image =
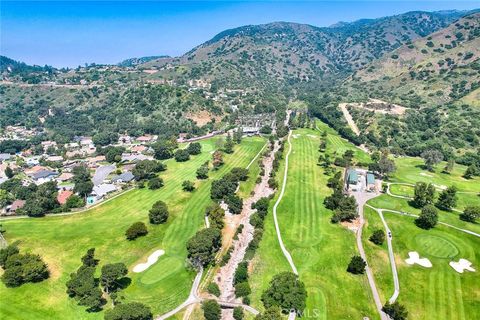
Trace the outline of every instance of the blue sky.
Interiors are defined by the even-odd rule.
[[[213,1],[209,2],[199,1],[173,1],[169,2],[153,1],[140,2],[118,1],[105,2],[91,1],[53,1],[49,2],[37,1],[0,1],[0,54],[32,64],[74,67],[86,63],[116,63],[126,58],[153,55],[165,55],[177,56],[204,42],[223,30],[243,25],[283,21],[306,23],[318,26],[327,26],[340,21],[351,21],[363,18],[373,18],[416,10],[431,11],[453,9],[471,9],[480,7],[480,1],[369,1],[280,1]]]

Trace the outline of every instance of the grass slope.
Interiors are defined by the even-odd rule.
[[[282,236],[287,248],[291,253],[299,272],[300,277],[306,284],[308,295],[305,317],[320,319],[357,319],[367,316],[375,320],[377,316],[366,278],[362,276],[353,276],[345,271],[351,256],[357,252],[354,234],[339,225],[335,225],[330,222],[331,212],[323,207],[323,198],[331,192],[326,186],[327,178],[317,164],[320,132],[316,130],[301,129],[294,131],[291,139],[292,147],[286,192],[277,210]],[[289,270],[288,265],[280,250],[274,230],[273,218],[270,211],[265,224],[266,228],[262,242],[255,258],[251,275],[251,283],[253,287],[252,305],[261,308],[260,296],[273,276],[279,272]],[[329,141],[336,141],[345,148],[355,148],[351,145],[346,145],[342,139],[336,139],[333,131],[329,130]],[[278,176],[282,176],[283,170],[281,166]],[[333,143],[330,143],[330,152],[334,149]]]
[[[136,263],[144,262],[151,252],[163,248],[166,252],[153,267],[140,274],[129,273],[133,283],[121,294],[129,301],[136,301],[148,304],[156,314],[164,312],[177,305],[187,297],[194,275],[186,270],[185,265],[186,252],[185,243],[203,224],[204,210],[210,202],[210,187],[212,179],[218,178],[234,167],[245,167],[264,145],[264,138],[247,138],[237,147],[234,154],[225,156],[225,165],[218,171],[211,171],[208,181],[197,182],[197,189],[192,193],[182,192],[181,185],[184,180],[195,180],[195,171],[202,164],[211,158],[211,153],[215,148],[215,139],[202,141],[202,153],[185,163],[178,163],[173,160],[167,160],[168,170],[161,175],[165,181],[165,186],[159,190],[135,189],[111,201],[84,213],[72,216],[14,220],[1,222],[7,231],[5,235],[9,243],[19,239],[22,251],[29,251],[40,254],[47,262],[52,273],[50,279],[41,283],[24,285],[18,288],[8,289],[0,283],[0,319],[98,319],[103,317],[103,313],[87,313],[72,300],[67,297],[65,285],[70,273],[76,270],[80,264],[80,257],[91,247],[95,247],[100,266],[105,263],[124,262],[131,270]],[[170,219],[165,225],[155,226],[148,224],[148,212],[154,202],[162,199],[169,205]],[[124,231],[135,221],[142,221],[147,223],[149,234],[132,242],[125,240]]]

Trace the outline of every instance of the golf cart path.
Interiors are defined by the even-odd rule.
[[[382,310],[383,306],[376,286],[375,281],[372,270],[368,264],[362,241],[362,232],[365,222],[363,209],[367,201],[379,195],[377,194],[372,194],[367,196],[360,194],[355,193],[354,195],[357,202],[359,215],[360,225],[356,233],[356,240],[358,249],[361,257],[367,263],[365,268],[369,284],[374,300],[377,310],[380,316],[381,320],[388,320],[389,318]]]
[[[398,297],[400,292],[400,288],[398,274],[396,266],[395,260],[392,243],[393,234],[389,228],[387,223],[384,218],[382,209],[378,209],[367,204],[366,206],[376,211],[379,215],[385,228],[387,235],[387,243],[389,254],[389,259],[391,267],[394,285],[394,294],[390,297],[389,302],[394,303]]]

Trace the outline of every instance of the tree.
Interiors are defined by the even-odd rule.
[[[272,128],[270,126],[266,125],[262,126],[260,129],[260,133],[264,134],[268,134],[267,135],[272,133]]]
[[[456,195],[457,191],[457,189],[455,186],[451,186],[441,192],[437,201],[436,206],[441,209],[450,211],[451,209],[455,207],[457,202],[458,198]]]
[[[234,139],[237,144],[240,144],[243,136],[243,129],[244,128],[240,127],[234,132],[233,140]]]
[[[229,211],[233,214],[240,214],[242,210],[243,206],[243,200],[238,196],[234,194],[227,195],[224,199],[225,202],[228,206]]]
[[[385,176],[387,176],[392,173],[395,172],[396,168],[395,162],[393,160],[389,159],[387,155],[383,153],[380,159],[377,164],[377,168],[380,175]]]
[[[423,207],[419,216],[415,221],[416,225],[419,227],[427,230],[433,228],[437,223],[438,219],[438,215],[437,210],[434,206],[430,205],[425,205],[427,206]]]
[[[18,241],[14,243],[9,245],[4,248],[0,249],[0,266],[3,268],[5,268],[5,266],[7,259],[11,256],[19,253],[19,249],[17,245]]]
[[[208,174],[209,170],[208,165],[203,165],[197,169],[196,174],[197,179],[206,179],[208,178]]]
[[[370,236],[369,240],[374,243],[378,245],[382,245],[385,240],[385,232],[382,230],[378,229],[373,232],[374,233]]]
[[[101,272],[100,283],[104,288],[106,293],[109,294],[114,291],[120,287],[119,280],[128,274],[128,270],[124,263],[115,263],[111,264],[106,264],[102,267]]]
[[[213,204],[207,208],[206,212],[206,216],[208,216],[210,224],[210,227],[215,228],[222,230],[224,226],[224,222],[225,212],[220,206],[219,204],[215,203]]]
[[[155,202],[149,212],[149,219],[150,223],[155,224],[162,224],[166,222],[169,216],[169,212],[166,203],[160,200],[156,202]]]
[[[81,259],[83,265],[92,267],[97,265],[98,264],[98,260],[94,257],[95,252],[95,248],[89,248],[86,253]]]
[[[197,155],[201,153],[201,148],[202,148],[200,143],[196,142],[193,142],[188,145],[187,150],[190,155]]]
[[[160,188],[164,186],[164,183],[162,178],[158,177],[153,177],[149,179],[148,184],[148,188],[151,190],[155,190]]]
[[[414,194],[413,203],[414,203],[416,207],[420,208],[433,203],[435,194],[435,187],[431,183],[427,185],[425,182],[417,182],[414,189]]]
[[[245,297],[251,294],[251,289],[249,284],[246,280],[245,282],[237,283],[235,286],[235,293],[236,297]]]
[[[244,318],[244,312],[242,307],[235,307],[233,310],[233,318],[236,320],[243,320]]]
[[[191,192],[195,190],[195,186],[194,183],[188,180],[184,180],[182,184],[182,188],[184,191]]]
[[[280,310],[280,308],[279,308],[275,306],[268,308],[264,313],[258,314],[255,318],[255,320],[277,320],[282,318]]]
[[[453,170],[455,163],[455,159],[452,157],[451,156],[448,160],[446,165],[443,170],[444,173],[448,173],[449,174]]]
[[[2,280],[7,287],[16,287],[29,282],[39,282],[48,278],[50,273],[46,264],[39,255],[32,254],[28,253],[24,254],[17,253],[8,256],[4,265],[4,273],[2,276]]]
[[[221,293],[218,285],[214,282],[210,282],[208,286],[207,287],[207,292],[216,296],[219,297]]]
[[[221,245],[221,233],[219,229],[210,227],[201,230],[196,233],[187,243],[188,258],[192,265],[196,267],[202,266],[206,266],[213,262],[215,255]]]
[[[175,147],[170,141],[164,140],[160,140],[153,144],[152,147],[154,151],[154,155],[155,159],[162,160],[172,158]]]
[[[392,320],[406,320],[408,315],[408,313],[405,307],[397,302],[396,300],[395,302],[391,304],[387,301],[387,303],[383,306],[382,311],[386,313]]]
[[[249,170],[245,168],[236,167],[231,170],[230,175],[234,177],[232,178],[237,181],[246,181],[248,178]]]
[[[70,208],[68,209],[75,208],[80,208],[84,206],[85,204],[85,203],[84,199],[77,195],[73,194],[67,200],[65,204],[66,208]]]
[[[424,160],[426,169],[431,171],[433,170],[433,166],[442,161],[444,157],[442,153],[440,151],[433,149],[429,149],[431,150],[426,150],[421,153],[421,156]]]
[[[220,320],[221,318],[221,310],[220,306],[216,300],[205,300],[202,304],[202,308],[204,316],[206,320]]]
[[[72,171],[74,176],[73,177],[74,187],[73,191],[78,194],[82,197],[86,197],[87,196],[92,192],[94,184],[91,180],[90,172],[89,172],[88,168],[82,165],[74,167]]]
[[[469,179],[473,178],[475,176],[479,176],[480,174],[480,170],[476,164],[471,164],[466,170],[463,176],[464,178]]]
[[[164,163],[154,160],[141,160],[136,164],[132,171],[132,173],[137,181],[139,180],[148,179],[154,177],[156,173],[167,170],[166,169],[166,165]]]
[[[353,256],[347,268],[347,271],[353,274],[363,274],[365,271],[366,266],[366,262],[359,256]]]
[[[70,280],[67,281],[66,286],[69,297],[76,299],[79,305],[87,307],[89,311],[98,311],[105,302],[102,296],[102,292],[98,285],[98,281],[95,277],[95,272],[98,261],[94,256],[95,249],[91,247],[82,258],[82,266],[75,272],[70,275]]]
[[[135,222],[127,229],[125,234],[127,239],[129,240],[133,240],[141,236],[144,236],[148,234],[148,231],[146,225],[142,222]]]
[[[190,159],[190,155],[188,151],[185,149],[179,149],[181,150],[177,150],[174,155],[176,161],[179,162],[184,162],[189,160]]]
[[[226,140],[225,144],[223,148],[223,151],[228,154],[232,154],[234,151],[234,143],[230,134],[228,134]]]
[[[267,290],[263,292],[261,299],[266,309],[273,307],[279,307],[283,310],[294,310],[298,313],[302,313],[305,308],[307,294],[304,283],[298,279],[298,276],[291,272],[283,272],[273,277]]]
[[[7,166],[4,171],[5,174],[8,179],[10,179],[14,176],[14,172],[13,171],[10,167],[11,166]]]
[[[12,202],[14,198],[7,190],[1,189],[0,190],[0,208],[3,208]]]
[[[117,304],[113,309],[106,311],[105,316],[105,320],[153,320],[153,315],[150,308],[143,304],[135,302],[131,302],[129,303]]]
[[[480,206],[467,206],[464,210],[464,212],[460,214],[460,219],[464,221],[475,223],[478,218],[480,218]]]
[[[213,153],[212,157],[213,161],[212,161],[214,170],[215,169],[217,169],[224,164],[223,158],[223,154],[221,151],[217,150]]]

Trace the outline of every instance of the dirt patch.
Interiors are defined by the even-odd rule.
[[[345,221],[340,223],[342,226],[354,232],[355,232],[360,228],[361,224],[360,220],[358,217],[357,219],[350,221],[352,222]]]
[[[371,111],[377,113],[395,115],[404,115],[407,109],[407,108],[400,105],[391,103],[378,99],[372,99],[365,103],[341,103],[338,107],[347,109],[345,108],[348,106],[352,107],[366,110]]]
[[[190,119],[195,122],[198,126],[203,126],[210,122],[213,118],[216,122],[220,122],[222,117],[213,115],[207,111],[204,110],[193,113],[188,113],[184,116],[189,119]]]

